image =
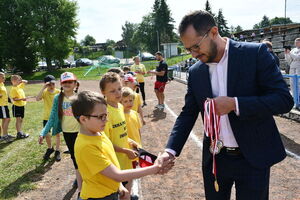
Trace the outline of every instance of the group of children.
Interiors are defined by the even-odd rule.
[[[0,73],[0,119],[2,119],[1,130],[2,136],[0,133],[0,140],[6,142],[12,142],[15,138],[19,139],[23,139],[28,137],[29,135],[23,132],[22,131],[22,126],[25,110],[26,101],[27,99],[25,95],[24,89],[25,85],[27,82],[26,80],[22,80],[22,77],[18,75],[12,75],[11,78],[12,87],[10,91],[9,96],[7,90],[4,84],[5,82],[5,73],[1,72]],[[12,104],[12,111],[13,115],[16,119],[16,125],[15,123],[17,133],[16,136],[15,136],[8,134],[8,128],[10,121],[10,114],[8,106],[9,102],[13,103]]]
[[[135,169],[138,165],[138,149],[142,147],[140,129],[145,122],[143,118],[142,109],[142,104],[140,95],[135,92],[136,86],[135,77],[130,74],[126,74],[118,68],[116,72],[108,72],[102,76],[99,85],[100,90],[102,94],[89,91],[83,91],[77,94],[79,83],[76,77],[73,73],[67,72],[63,73],[60,78],[61,90],[55,89],[55,78],[49,74],[45,79],[45,84],[37,96],[36,100],[44,99],[44,116],[43,121],[44,127],[39,136],[39,142],[41,145],[45,137],[48,147],[43,159],[48,159],[55,150],[55,160],[60,161],[60,133],[62,132],[76,171],[76,182],[79,199],[106,199],[113,200],[122,199],[131,200],[131,188],[134,179],[151,174],[157,173],[161,167],[162,161],[161,157],[158,157],[154,164],[149,167]],[[52,127],[52,136],[56,136],[56,147],[54,151],[51,142],[51,137],[49,133]]]

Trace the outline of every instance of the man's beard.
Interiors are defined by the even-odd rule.
[[[210,47],[209,52],[207,58],[207,63],[209,63],[213,62],[214,58],[215,59],[217,55],[217,47],[216,43],[212,40],[210,40]]]

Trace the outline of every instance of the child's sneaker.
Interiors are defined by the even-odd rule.
[[[61,160],[60,151],[56,150],[55,153],[55,160],[58,162]]]
[[[14,139],[15,138],[17,137],[7,134],[9,135],[6,135],[10,138]]]
[[[22,132],[18,132],[17,135],[17,137],[15,138],[20,139],[24,139],[28,137],[29,137],[29,135]]]
[[[44,160],[48,160],[50,157],[50,156],[54,151],[54,149],[52,148],[48,148],[46,152],[43,157]]]
[[[136,195],[131,195],[130,198],[132,200],[138,200],[140,198]]]
[[[160,104],[158,104],[154,107],[157,109],[161,108],[160,107]]]
[[[9,143],[13,141],[13,138],[12,138],[7,135],[6,135],[2,137],[2,140],[6,142],[7,143]]]

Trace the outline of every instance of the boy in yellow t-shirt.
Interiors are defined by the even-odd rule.
[[[138,155],[137,151],[132,150],[133,146],[137,148],[137,144],[133,141],[129,140],[124,112],[123,106],[119,103],[121,99],[121,89],[122,89],[120,77],[119,75],[113,72],[108,72],[102,76],[102,78],[100,81],[100,88],[102,93],[106,98],[108,106],[107,105],[107,110],[109,114],[108,121],[105,128],[105,133],[111,141],[114,146],[119,163],[122,170],[127,169],[133,169],[132,163],[132,159],[135,159]],[[129,182],[124,183],[125,187],[130,191],[132,186],[132,180],[126,180]]]
[[[26,99],[25,93],[23,89],[27,83],[29,81],[25,80],[22,80],[22,77],[18,75],[12,75],[11,77],[11,81],[13,86],[10,91],[10,97],[12,100],[13,105],[12,107],[13,117],[17,118],[16,119],[17,139],[23,139],[28,137],[29,135],[22,132],[22,125],[25,111]]]
[[[146,124],[145,120],[144,120],[142,108],[142,103],[141,99],[140,94],[139,94],[135,92],[134,93],[135,96],[133,105],[132,110],[133,110],[139,113],[141,120],[144,126]],[[127,87],[131,88],[134,92],[135,90],[136,84],[136,81],[134,77],[130,74],[125,74],[124,77],[124,86]]]
[[[8,107],[8,96],[6,88],[4,84],[5,80],[5,74],[2,72],[0,72],[0,119],[2,119],[2,131],[3,133],[2,138],[0,135],[0,140],[2,140],[6,142],[10,142],[12,141],[14,137],[8,134],[8,127],[10,120],[10,115]],[[1,131],[1,127],[0,129]]]
[[[46,125],[48,120],[49,120],[50,114],[52,107],[54,96],[60,92],[61,91],[56,88],[55,87],[55,77],[51,75],[48,75],[44,77],[44,82],[45,84],[36,97],[36,100],[39,101],[43,99],[44,101],[44,105],[43,124],[43,128]],[[46,141],[48,148],[46,152],[43,157],[45,159],[43,160],[47,160],[51,157],[50,156],[54,151],[52,145],[50,131],[46,136]],[[60,151],[60,134],[56,134],[56,143],[55,158],[56,162],[61,160]]]
[[[153,166],[132,170],[120,170],[119,162],[114,150],[114,146],[104,132],[103,133],[107,120],[107,105],[105,100],[97,93],[88,91],[81,92],[71,100],[73,114],[80,124],[80,130],[75,143],[75,157],[78,164],[78,168],[83,179],[82,188],[80,195],[80,199],[87,199],[91,198],[101,200],[118,200],[118,190],[121,198],[122,199],[130,200],[130,194],[120,182],[137,178],[156,173],[159,171],[163,161],[160,155]]]
[[[147,72],[145,66],[141,63],[140,62],[140,58],[137,56],[136,56],[132,59],[134,60],[134,64],[132,65],[130,69],[134,72],[136,73],[136,77],[139,84],[139,88],[141,91],[141,92],[143,99],[143,106],[145,106],[147,105],[145,99],[145,83],[144,76]]]
[[[141,136],[140,129],[142,126],[140,118],[137,112],[133,110],[132,109],[135,97],[134,91],[131,88],[127,87],[123,87],[122,90],[122,97],[121,102],[124,108],[124,110],[126,122],[128,133],[128,137],[136,142],[140,148],[142,146],[141,141]]]

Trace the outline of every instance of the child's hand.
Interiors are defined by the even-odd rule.
[[[122,184],[121,182],[119,189],[119,196],[120,200],[123,200],[130,199],[130,194],[128,190],[122,185]]]
[[[159,167],[160,169],[162,167],[164,159],[161,153],[159,151],[157,158],[154,163],[154,165]]]
[[[44,137],[43,136],[39,136],[39,141],[38,139],[39,144],[43,144],[43,141]]]
[[[133,140],[132,139],[129,141],[129,145],[130,144],[132,148],[137,149],[139,146],[139,144]]]
[[[138,152],[130,149],[127,149],[126,153],[129,159],[131,159],[131,160],[136,158],[138,156]]]

